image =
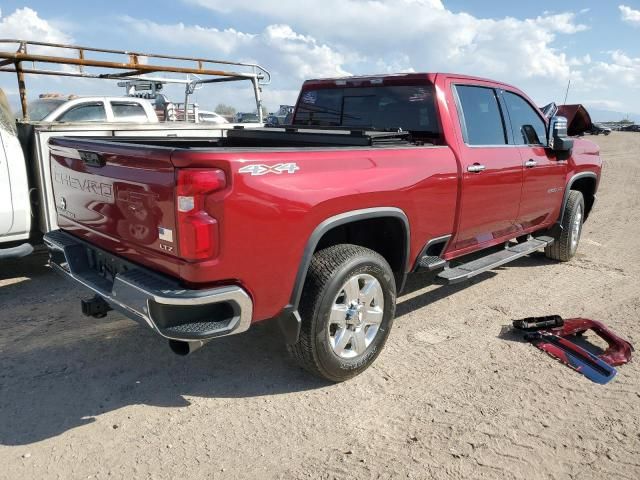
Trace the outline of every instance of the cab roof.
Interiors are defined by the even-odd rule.
[[[413,72],[409,73],[377,74],[368,75],[348,76],[311,79],[304,81],[303,88],[318,86],[327,86],[334,84],[341,87],[343,83],[353,85],[359,82],[374,82],[379,81],[386,84],[398,84],[406,82],[422,82],[427,81],[433,84],[438,77],[443,77],[482,82],[486,82],[506,87],[511,89],[520,90],[515,87],[506,83],[481,77],[468,75],[442,72]]]

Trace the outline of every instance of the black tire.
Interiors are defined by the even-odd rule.
[[[545,253],[547,257],[555,260],[565,262],[570,260],[575,254],[579,243],[584,217],[584,199],[582,193],[575,190],[570,190],[568,199],[562,222],[562,229],[559,235],[555,237],[555,240],[553,244],[545,248]],[[575,223],[579,221],[579,225],[576,227]]]
[[[297,343],[287,346],[289,353],[300,366],[317,376],[333,382],[341,382],[358,375],[371,365],[379,354],[385,343],[393,323],[396,304],[396,287],[393,273],[388,263],[381,255],[367,248],[349,244],[339,244],[316,252],[312,259],[306,279],[299,308],[299,312],[302,320],[301,332]],[[379,282],[379,293],[383,296],[382,317],[377,332],[363,353],[354,358],[342,358],[334,350],[331,344],[331,327],[330,316],[331,310],[341,292],[347,292],[343,288],[348,280],[361,275],[370,276]]]

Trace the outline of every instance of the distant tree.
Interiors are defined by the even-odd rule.
[[[224,116],[231,116],[235,115],[236,111],[236,109],[232,106],[220,103],[216,106],[214,112]]]
[[[263,104],[262,107],[262,111],[263,117],[264,117],[268,116],[269,112],[267,107]]]

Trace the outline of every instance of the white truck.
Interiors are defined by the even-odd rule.
[[[93,96],[89,97],[74,97],[69,99],[62,97],[42,97],[28,104],[28,113],[30,121],[55,122],[109,122],[158,123],[158,117],[149,100],[132,97]]]
[[[127,76],[134,77],[144,73],[167,72],[198,75],[198,81],[186,85],[192,92],[195,83],[201,84],[247,80],[253,84],[257,108],[261,109],[261,86],[269,83],[270,76],[267,70],[257,65],[197,58],[177,57],[17,40],[0,40],[0,72],[17,72],[23,114],[23,118],[17,121],[12,112],[4,92],[0,89],[0,260],[28,255],[46,233],[57,228],[56,214],[49,161],[48,141],[55,137],[134,137],[138,138],[168,136],[173,137],[197,137],[206,144],[207,137],[214,138],[224,136],[227,129],[235,127],[232,123],[159,122],[153,107],[149,100],[132,97],[80,97],[72,99],[42,98],[27,104],[24,73],[35,74],[117,79]],[[40,47],[72,51],[79,57],[31,54],[26,52]],[[126,55],[129,61],[90,60],[87,56],[94,51],[102,55]],[[212,69],[206,64],[218,64],[249,68],[250,72],[242,73]],[[57,71],[38,67],[41,63],[63,65],[65,69]],[[18,44],[17,51],[3,51],[7,44]],[[151,63],[154,58],[164,59],[161,66]],[[78,73],[70,72],[69,65],[78,65]],[[104,73],[104,69],[116,70],[111,76]],[[262,117],[251,127],[262,126]],[[100,73],[91,73],[91,67],[98,69]],[[176,63],[168,66],[166,60],[172,60]],[[195,62],[196,67],[181,64]],[[23,67],[22,62],[28,62],[29,68]],[[91,184],[80,187],[91,188]]]
[[[31,224],[31,213],[30,190],[26,166],[21,146],[17,136],[16,124],[4,94],[0,89],[0,231],[0,258],[15,257],[26,255],[32,251],[32,245],[23,242],[29,239]]]

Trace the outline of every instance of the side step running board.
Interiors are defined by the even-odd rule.
[[[419,261],[417,266],[419,270],[427,270],[432,271],[441,268],[445,267],[447,263],[445,260],[438,256],[430,256],[426,255],[421,257]]]
[[[527,255],[536,251],[553,243],[554,239],[552,237],[542,236],[541,237],[533,238],[523,243],[519,243],[508,247],[503,250],[493,253],[467,263],[451,268],[445,268],[437,277],[442,279],[448,284],[455,284],[466,280],[474,276],[502,265]]]

